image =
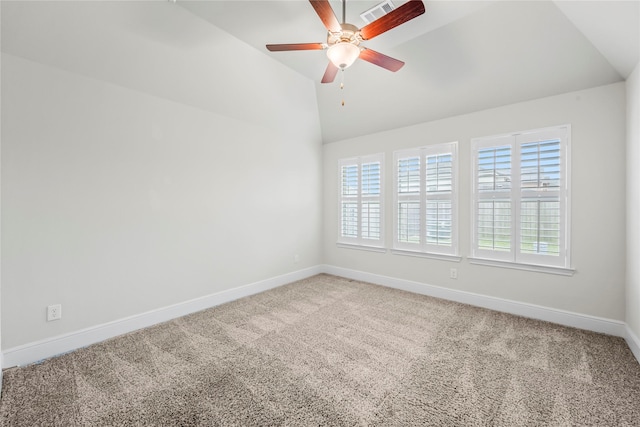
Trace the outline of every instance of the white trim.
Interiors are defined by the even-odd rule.
[[[341,242],[337,242],[336,245],[338,248],[349,249],[363,250],[373,252],[384,253],[388,250],[384,247],[371,246],[358,244],[346,243]]]
[[[167,321],[231,301],[271,289],[316,275],[323,272],[321,266],[315,266],[271,278],[186,301],[77,331],[11,348],[4,351],[2,355],[2,368],[25,365],[58,355],[102,341],[120,335]]]
[[[404,249],[392,249],[391,253],[395,255],[409,256],[434,259],[446,261],[456,262],[460,262],[463,258],[461,256],[435,253],[408,250]]]
[[[1,367],[5,368],[29,364],[137,330],[244,297],[248,296],[313,276],[317,274],[325,273],[430,296],[563,325],[625,338],[634,356],[640,361],[640,341],[626,323],[619,321],[499,298],[452,289],[329,265],[319,265],[282,275],[147,312],[66,334],[8,349],[0,354]]]
[[[385,208],[384,204],[385,152],[373,154],[351,158],[338,159],[339,191],[339,212],[338,216],[339,220],[338,243],[346,245],[372,247],[369,242],[375,242],[375,247],[379,247],[383,248],[385,245],[384,238],[385,234],[384,227],[385,220],[384,215]],[[379,219],[380,234],[378,239],[369,239],[362,236],[363,229],[362,224],[362,217],[363,205],[365,201],[378,202],[380,206]],[[379,162],[380,168],[379,194],[375,195],[364,195],[362,191],[363,185],[363,165]],[[357,237],[342,236],[343,219],[343,215],[342,206],[345,201],[357,204]],[[343,195],[343,166],[357,166],[357,195]]]
[[[419,252],[426,254],[425,257],[430,258],[435,254],[440,254],[446,257],[458,257],[459,249],[458,233],[459,175],[458,141],[448,142],[408,149],[397,150],[393,152],[393,181],[394,185],[393,194],[393,235],[392,250],[398,251],[397,254],[403,254],[402,251],[414,253]],[[428,203],[433,202],[447,202],[451,204],[451,246],[429,244],[426,240],[427,232],[426,215]],[[434,194],[429,192],[426,185],[427,179],[427,159],[432,156],[451,155],[451,190],[446,194]],[[418,243],[399,242],[399,213],[398,204],[407,202],[419,204],[419,230],[420,236]],[[419,187],[417,192],[405,193],[399,193],[399,160],[418,158],[419,164]]]
[[[403,290],[415,293],[458,302],[497,311],[550,322],[566,326],[622,337],[629,336],[625,330],[626,324],[621,321],[593,316],[526,303],[473,293],[459,290],[455,290],[413,281],[406,280],[334,266],[325,265],[323,269],[325,273],[352,279]]]
[[[471,253],[473,258],[491,259],[499,261],[508,261],[523,265],[528,264],[543,264],[567,270],[557,274],[566,274],[571,271],[570,244],[571,214],[570,187],[571,161],[570,156],[571,124],[556,126],[500,135],[471,139],[471,158],[473,162],[473,173],[471,177],[472,200],[473,204]],[[559,203],[560,209],[559,226],[560,236],[558,256],[524,253],[521,247],[521,209],[524,202],[534,200],[544,200],[548,198]],[[524,144],[559,140],[560,187],[543,188],[539,186],[527,189],[521,187],[522,148]],[[479,247],[479,214],[478,207],[481,202],[489,203],[505,200],[510,202],[511,220],[510,248],[506,250],[483,249]],[[508,147],[510,152],[510,185],[508,189],[496,189],[479,191],[479,153],[481,149],[495,150]]]
[[[471,264],[490,266],[497,267],[514,269],[534,272],[538,272],[561,275],[567,276],[571,276],[575,273],[575,269],[551,266],[546,266],[520,263],[508,261],[503,261],[473,257],[467,257],[467,258]]]
[[[625,338],[628,345],[631,351],[640,364],[640,339],[634,333],[627,323],[626,328],[626,334]]]

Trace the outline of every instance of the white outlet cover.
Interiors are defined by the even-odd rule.
[[[62,316],[61,308],[61,304],[57,304],[55,305],[51,305],[47,307],[47,321],[59,320]]]

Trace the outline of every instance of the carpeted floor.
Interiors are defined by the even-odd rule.
[[[3,426],[307,426],[324,425],[347,426],[455,426],[586,425],[609,426],[640,425],[640,366],[622,339],[550,324],[327,275],[321,275],[97,344],[38,364],[5,371],[0,416]]]

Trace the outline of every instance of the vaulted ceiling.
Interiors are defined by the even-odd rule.
[[[247,1],[179,2],[182,6],[268,55],[317,82],[317,98],[324,142],[328,142],[503,105],[620,81],[627,77],[639,60],[639,41],[640,3],[636,1],[425,1],[426,13],[365,43],[368,47],[407,63],[399,72],[393,73],[360,60],[344,72],[344,90],[340,89],[341,76],[332,84],[319,84],[327,64],[326,52],[320,51],[266,52],[265,43],[326,42],[326,30],[308,1]],[[380,1],[348,0],[346,21],[360,27],[366,24],[359,15]],[[331,2],[337,18],[341,18],[341,1]],[[397,8],[405,0],[393,0]]]
[[[331,84],[319,83],[328,62],[325,51],[268,52],[264,45],[270,43],[325,42],[326,29],[307,0],[212,1],[158,0],[134,2],[2,2],[2,45],[3,51],[83,74],[129,86],[180,101],[179,91],[190,89],[193,103],[209,109],[237,108],[236,114],[251,106],[217,105],[208,98],[213,92],[199,91],[189,80],[234,78],[244,82],[248,79],[247,62],[219,64],[216,75],[208,68],[188,67],[198,63],[196,57],[225,47],[217,46],[211,35],[223,31],[242,41],[259,55],[269,56],[315,83],[322,139],[329,142],[552,95],[623,81],[638,63],[640,56],[640,0],[622,1],[426,1],[426,13],[365,43],[370,48],[406,62],[402,69],[394,73],[359,60]],[[360,27],[365,26],[359,15],[379,1],[348,0],[346,21]],[[152,40],[145,46],[156,50],[144,52],[144,65],[131,42],[133,33]],[[184,60],[184,64],[171,64],[161,58],[169,45],[177,58]],[[330,0],[336,14],[340,18],[341,1]],[[397,8],[406,0],[392,0]],[[232,90],[218,84],[217,91]],[[266,116],[272,118],[278,113],[270,112]],[[166,79],[175,76],[170,85]]]

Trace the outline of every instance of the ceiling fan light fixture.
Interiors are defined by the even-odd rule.
[[[380,7],[387,13],[361,28],[346,22],[346,0],[342,0],[342,24],[338,20],[329,0],[308,0],[327,30],[327,38],[325,43],[266,44],[268,51],[326,50],[329,61],[320,83],[332,83],[339,70],[344,70],[350,66],[359,58],[365,61],[393,72],[398,71],[405,63],[367,48],[360,48],[360,43],[378,36],[423,14],[425,10],[423,0],[408,0],[401,6],[393,9],[391,0],[384,0]]]
[[[337,67],[341,69],[347,68],[353,64],[360,54],[360,49],[355,45],[349,42],[338,42],[328,48],[327,55],[330,61]]]

